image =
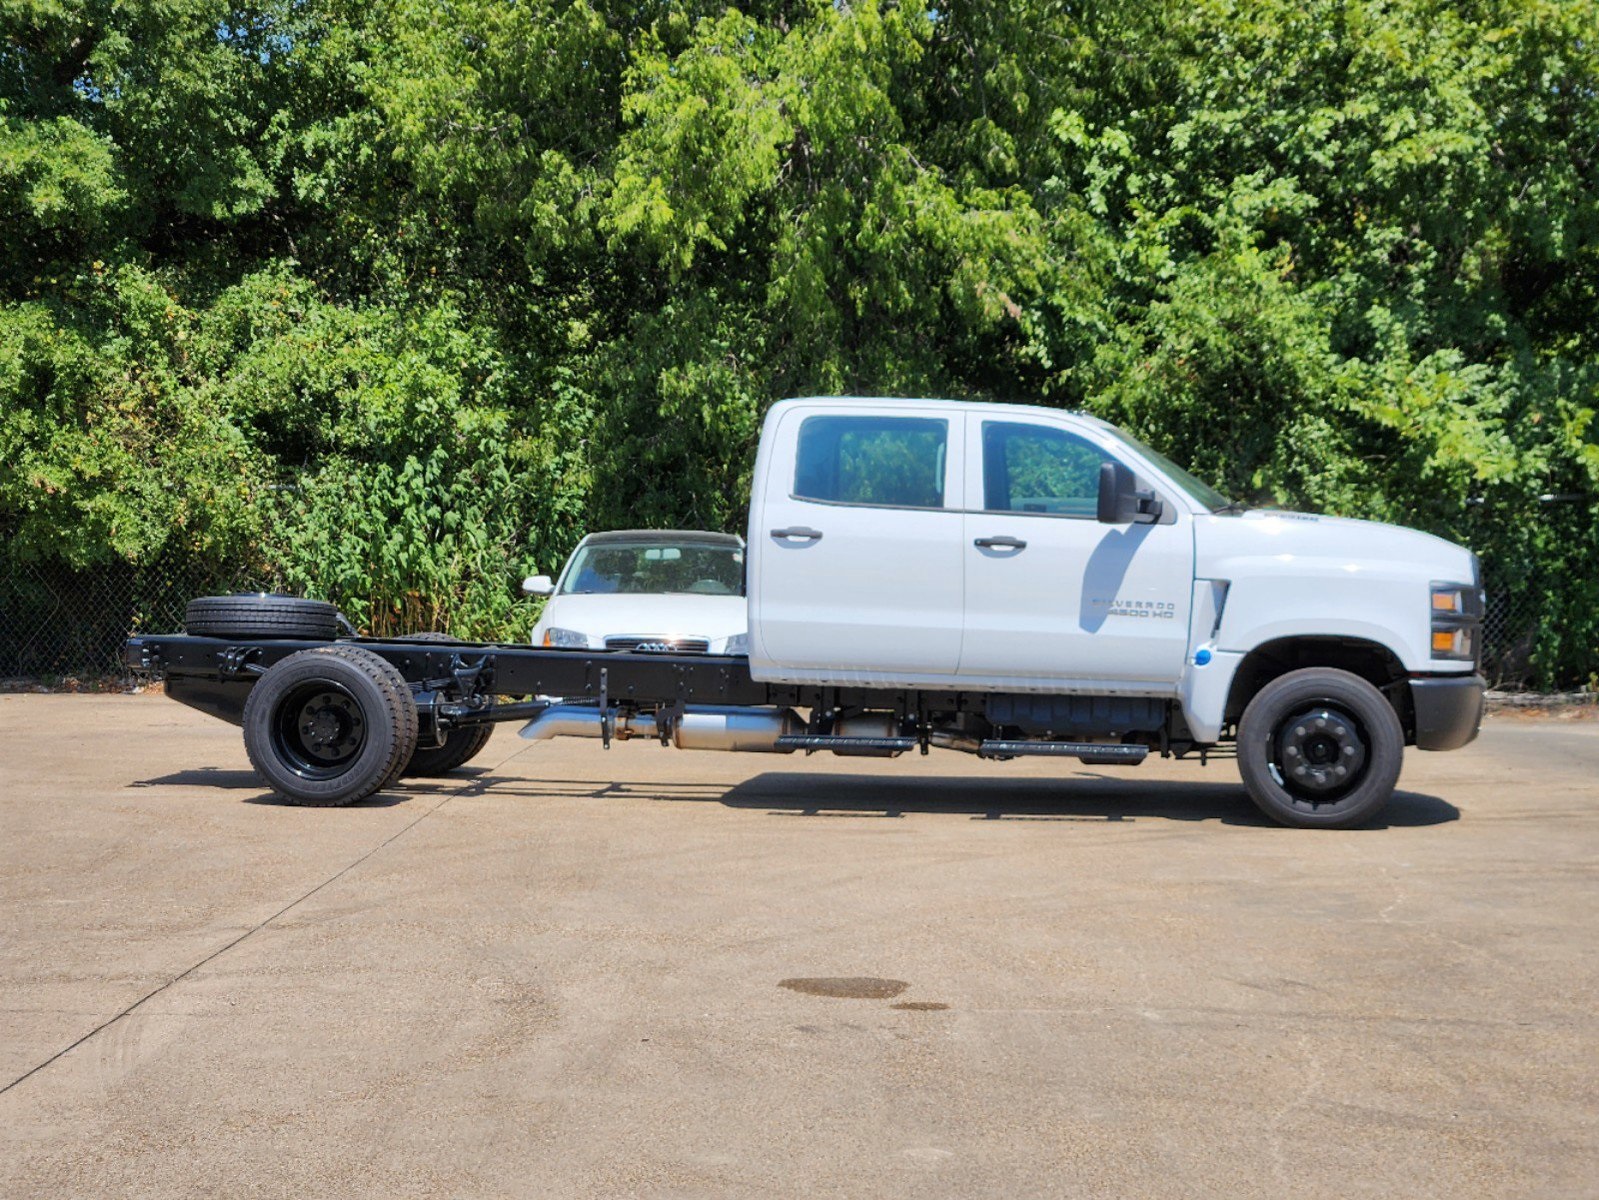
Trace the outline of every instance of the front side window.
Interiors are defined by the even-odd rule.
[[[1100,466],[1110,458],[1095,445],[1069,432],[1053,427],[1023,423],[983,422],[984,510],[1088,518],[1096,518]]]
[[[949,422],[939,419],[880,416],[827,416],[806,417],[799,429],[794,497],[850,504],[922,508],[943,508]]]
[[[1175,485],[1208,511],[1215,512],[1238,507],[1223,494],[1178,465],[1168,458],[1120,428],[1110,427],[1108,431],[1112,436],[1130,445],[1165,473],[1169,481]]]

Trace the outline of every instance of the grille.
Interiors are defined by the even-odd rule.
[[[615,651],[634,651],[645,645],[654,650],[660,648],[676,653],[707,653],[709,648],[709,640],[704,638],[672,638],[628,635],[605,637],[605,649]]]

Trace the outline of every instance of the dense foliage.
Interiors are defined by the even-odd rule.
[[[526,571],[552,568],[585,528],[641,524],[736,528],[763,408],[782,395],[843,391],[1016,399],[1085,408],[1120,422],[1234,495],[1404,522],[1472,543],[1488,561],[1493,587],[1536,600],[1535,668],[1546,683],[1599,672],[1599,20],[1596,0],[956,0],[927,7],[858,1],[717,5],[487,0],[268,0],[0,0],[0,555],[77,570],[200,559],[329,597],[378,630],[433,624],[467,634],[513,633],[527,619],[512,585]]]

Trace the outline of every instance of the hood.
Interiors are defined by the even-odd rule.
[[[1419,530],[1371,521],[1278,510],[1252,510],[1238,515],[1198,517],[1196,523],[1197,576],[1212,578],[1231,578],[1245,561],[1265,559],[1283,565],[1298,563],[1333,569],[1347,575],[1420,579],[1472,583],[1477,569],[1475,557],[1468,549]]]
[[[561,594],[548,599],[535,630],[535,641],[546,627],[554,626],[582,632],[596,640],[614,636],[640,636],[665,639],[700,636],[716,640],[747,631],[747,603],[745,597],[689,594]]]

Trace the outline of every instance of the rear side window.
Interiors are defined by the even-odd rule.
[[[1089,518],[1097,516],[1098,479],[1100,466],[1110,457],[1086,440],[1058,428],[1023,423],[983,422],[984,506],[986,511],[1025,513]]]
[[[794,493],[797,498],[852,504],[926,508],[943,508],[949,422],[932,418],[826,415],[806,418],[800,427]]]

